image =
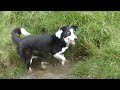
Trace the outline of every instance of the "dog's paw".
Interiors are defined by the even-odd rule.
[[[45,62],[41,62],[41,68],[43,69],[47,69],[47,64],[49,63]]]
[[[46,68],[47,70],[47,66],[43,65],[45,66],[41,66],[41,68],[45,70]]]
[[[32,72],[31,66],[30,68],[29,66],[29,71]]]
[[[66,61],[61,61],[62,66],[66,65],[65,64],[65,63],[69,63],[71,61],[69,60],[64,60]]]
[[[62,66],[66,64],[64,63],[67,61],[63,61],[61,62]]]

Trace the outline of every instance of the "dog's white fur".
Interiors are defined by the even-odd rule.
[[[65,38],[64,37],[64,41],[68,44],[70,44],[70,41],[75,41],[73,40],[77,39],[77,37],[74,33],[74,31],[71,27],[70,31],[71,35]],[[74,42],[74,44],[75,44],[75,43]]]
[[[63,66],[65,63],[66,59],[62,53],[63,53],[67,50],[65,49],[68,49],[68,47],[63,47],[61,51],[53,55],[56,59],[61,60],[62,60],[61,63]]]
[[[68,49],[69,46],[65,46],[67,47],[63,47],[62,50],[57,53],[53,55],[56,59],[61,60],[62,60],[61,63],[63,66],[65,63],[66,59],[62,53],[63,53],[67,50],[65,49]],[[65,38],[64,39],[65,41],[68,45],[72,42],[70,41],[75,41],[73,40],[77,39],[77,37],[74,33],[74,31],[71,27],[70,31],[71,35]],[[56,38],[57,36],[60,40],[61,37],[61,33],[64,32],[62,30],[58,30],[56,33]],[[75,44],[75,42],[72,43]]]
[[[26,36],[30,35],[29,31],[28,33],[24,28],[21,28],[21,33]]]
[[[61,36],[61,35],[63,31],[62,30],[58,30],[55,34],[57,38],[58,37],[60,40]]]

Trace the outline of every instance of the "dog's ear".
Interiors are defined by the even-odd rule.
[[[60,28],[60,30],[64,30],[63,31],[67,29],[67,26],[64,26]]]
[[[73,25],[70,27],[73,28],[76,32],[76,30],[78,27],[79,26]]]

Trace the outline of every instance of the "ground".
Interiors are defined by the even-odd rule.
[[[72,69],[74,66],[74,65],[76,62],[68,60],[67,60],[66,64],[63,66],[59,63],[61,62],[57,62],[49,64],[48,64],[46,69],[44,70],[40,68],[41,67],[39,62],[39,64],[35,66],[34,64],[31,73],[29,70],[27,74],[28,75],[23,76],[22,79],[70,79],[70,74],[72,70]]]

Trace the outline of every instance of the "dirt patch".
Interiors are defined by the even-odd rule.
[[[31,72],[28,72],[26,76],[22,77],[22,79],[70,79],[70,75],[68,74],[70,74],[73,67],[76,62],[75,61],[67,60],[66,64],[63,66],[62,66],[60,62],[49,63],[47,66],[47,69],[44,70],[40,68],[41,67],[39,62],[39,64],[37,63],[39,65],[35,65],[35,62],[34,64]]]

